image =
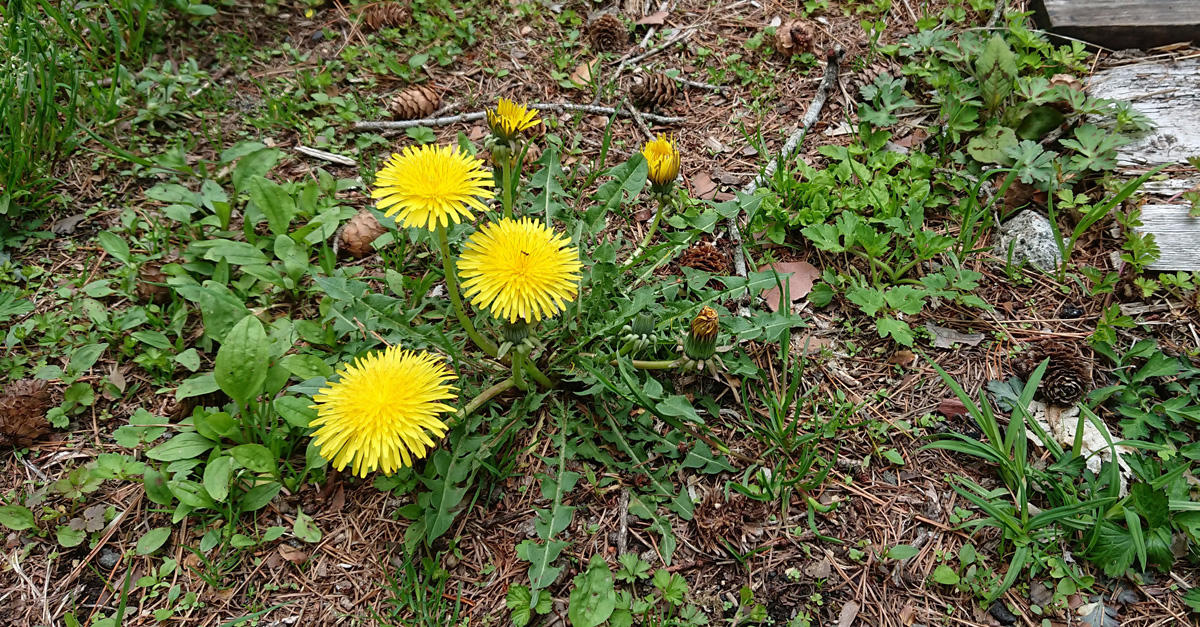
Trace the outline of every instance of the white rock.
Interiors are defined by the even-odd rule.
[[[1009,260],[1010,244],[1012,248],[1011,263],[1016,264],[1026,262],[1045,271],[1054,271],[1061,262],[1061,256],[1053,230],[1049,220],[1034,210],[1024,210],[1008,220],[1001,226],[999,243],[994,253],[1002,259]]]

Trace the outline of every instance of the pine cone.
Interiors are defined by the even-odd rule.
[[[1043,374],[1039,389],[1042,398],[1048,402],[1057,406],[1070,407],[1081,399],[1087,393],[1091,380],[1091,371],[1090,362],[1083,357],[1077,347],[1061,342],[1045,342],[1021,354],[1014,362],[1014,369],[1019,376],[1026,379],[1043,360],[1050,359],[1047,367]]]
[[[645,77],[638,77],[628,91],[637,107],[652,110],[664,108],[673,102],[678,92],[678,85],[674,80],[660,73],[656,73]]]
[[[50,431],[50,426],[46,419],[46,413],[51,403],[50,395],[46,381],[23,379],[8,384],[0,395],[0,446],[26,447]]]
[[[588,38],[594,50],[598,52],[615,52],[624,51],[628,46],[629,40],[627,27],[616,16],[606,13],[597,18],[588,25]]]
[[[406,120],[423,118],[428,117],[434,113],[440,104],[440,95],[432,86],[424,84],[418,84],[403,90],[394,97],[389,104],[389,108],[398,119]]]
[[[343,228],[340,235],[340,248],[357,258],[362,258],[374,252],[372,244],[379,236],[383,234],[386,230],[369,210],[363,209],[350,219]]]
[[[411,17],[411,11],[406,5],[400,2],[380,2],[368,6],[362,10],[360,14],[364,25],[371,31],[375,31],[385,28],[396,28],[407,24]]]
[[[678,264],[682,267],[689,267],[714,274],[723,275],[728,272],[729,258],[710,242],[700,242],[685,250],[678,258]]]
[[[854,74],[846,81],[847,91],[857,99],[861,99],[861,91],[863,87],[873,84],[880,75],[899,76],[901,71],[900,66],[888,59],[868,65]]]
[[[162,270],[162,261],[149,261],[140,265],[138,269],[138,280],[136,286],[136,293],[141,301],[161,305],[169,302],[172,292],[171,288],[166,285],[167,276]]]
[[[775,35],[775,49],[780,54],[789,57],[794,54],[800,54],[813,51],[815,43],[815,33],[813,27],[807,22],[800,20],[791,20],[784,23],[777,28]]]

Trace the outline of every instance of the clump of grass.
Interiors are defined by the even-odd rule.
[[[20,216],[25,210],[41,206],[47,201],[53,182],[49,174],[54,161],[73,146],[76,135],[76,110],[80,85],[80,69],[71,55],[56,46],[37,19],[37,12],[23,0],[8,0],[4,13],[4,37],[0,46],[8,60],[0,71],[0,149],[7,158],[0,160],[0,215]]]

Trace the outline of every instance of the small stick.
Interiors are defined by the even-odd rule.
[[[294,150],[307,156],[344,166],[354,167],[358,164],[354,159],[303,145],[296,145]]]
[[[1007,0],[995,0],[995,6],[988,22],[988,26],[993,27],[997,26],[1006,13]]]
[[[671,79],[686,86],[715,91],[722,92],[728,89],[728,87],[711,84],[687,79],[681,76],[674,76],[666,75]]]
[[[823,78],[802,120],[801,127],[788,138],[777,159],[770,160],[762,173],[750,182],[742,191],[746,194],[752,194],[772,177],[780,161],[790,158],[799,147],[811,127],[816,123],[834,85],[838,83],[841,60],[845,52],[841,46],[836,46],[827,56],[827,64]],[[747,277],[747,268],[743,248],[743,243],[738,222],[738,216],[734,215],[728,219],[730,233],[735,242],[734,253],[734,263],[737,276]],[[739,309],[739,314],[749,315],[743,304]],[[749,299],[748,293],[740,297],[743,302]]]
[[[404,129],[419,126],[443,126],[463,122],[477,121],[486,118],[486,112],[471,112],[446,117],[396,121],[364,121],[356,122],[353,128],[357,130],[373,130]],[[582,105],[570,103],[536,103],[529,106],[540,111],[566,112],[580,112],[598,115],[616,115],[624,117],[634,117],[630,110],[592,105]],[[675,124],[683,122],[685,118],[664,116],[647,113],[640,113],[641,118],[656,124]]]
[[[623,103],[631,115],[639,129],[644,133],[649,141],[654,141],[654,135],[643,118],[643,115],[631,102],[625,101]]]
[[[620,495],[618,508],[619,508],[618,514],[619,526],[617,541],[617,555],[619,556],[627,552],[629,492],[627,488],[623,488]]]

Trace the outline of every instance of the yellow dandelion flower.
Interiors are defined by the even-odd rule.
[[[664,187],[673,183],[677,177],[680,170],[681,156],[671,140],[660,133],[654,140],[646,143],[642,152],[648,164],[648,177],[655,186]]]
[[[487,120],[491,131],[500,138],[509,141],[513,139],[520,133],[542,122],[535,111],[508,99],[500,98],[496,107],[486,112]]]
[[[564,309],[566,303],[576,298],[581,265],[578,259],[578,251],[565,236],[558,235],[546,225],[528,218],[506,219],[485,225],[468,239],[458,266],[465,294],[476,307],[489,309],[494,317],[514,322],[521,318],[528,323],[551,317]]]
[[[377,206],[388,216],[397,216],[402,226],[424,228],[430,230],[459,223],[464,218],[470,219],[474,210],[485,210],[481,197],[488,198],[492,196],[493,178],[481,160],[449,146],[423,145],[419,147],[408,146],[401,154],[393,154],[376,176],[376,187],[371,196],[378,200]]]
[[[442,413],[455,411],[445,401],[455,399],[455,388],[450,385],[455,375],[437,355],[392,347],[372,353],[342,367],[339,380],[320,390],[313,398],[319,416],[309,424],[317,428],[312,437],[322,457],[331,461],[335,469],[341,470],[350,464],[353,474],[363,477],[378,468],[388,475],[420,458],[437,445],[431,435],[439,439],[445,435],[448,426],[437,417]]]

